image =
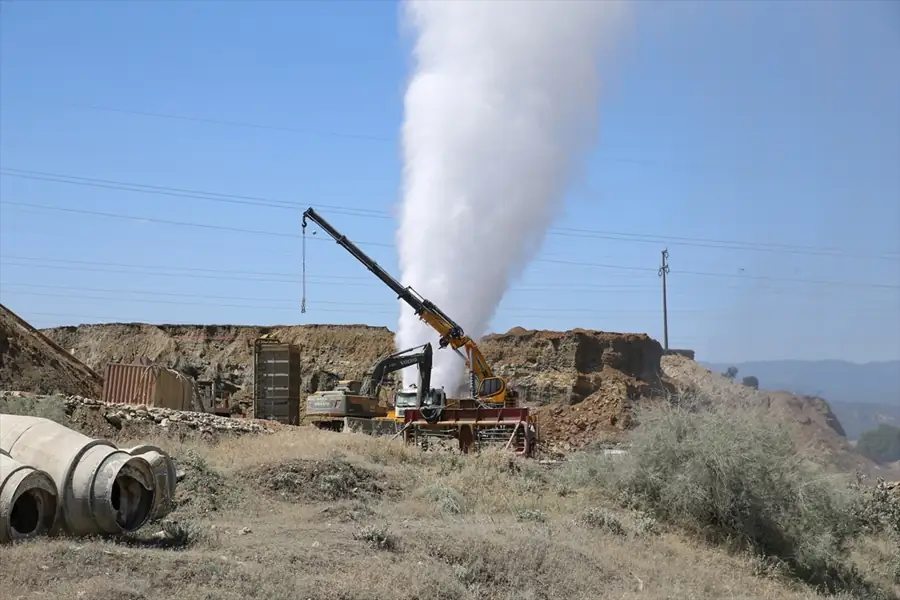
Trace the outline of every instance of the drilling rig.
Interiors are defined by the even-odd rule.
[[[446,405],[446,398],[443,390],[430,388],[432,364],[432,347],[430,343],[385,356],[379,359],[361,381],[355,380],[342,380],[333,390],[319,391],[307,396],[306,416],[308,421],[321,429],[341,431],[348,425],[362,425],[361,420],[386,421],[394,422],[402,421],[405,408],[425,407],[432,410],[439,410]],[[395,394],[394,408],[389,410],[380,405],[380,393],[388,375],[414,365],[418,367],[418,382],[412,395],[401,392]],[[374,429],[379,423],[373,423],[369,425]]]
[[[402,415],[404,439],[409,443],[429,434],[450,435],[458,440],[461,450],[467,453],[472,446],[483,441],[506,441],[506,448],[515,447],[518,454],[534,456],[537,444],[537,422],[527,407],[518,407],[518,393],[507,386],[507,381],[492,370],[475,342],[464,332],[462,327],[431,301],[423,297],[411,287],[402,285],[356,245],[310,207],[303,214],[302,226],[303,238],[303,295],[301,312],[306,312],[305,251],[305,240],[307,221],[315,223],[413,309],[418,318],[434,329],[439,335],[438,346],[442,349],[449,347],[464,360],[469,374],[470,399],[447,400],[442,408],[428,408],[419,401],[415,408],[407,408]],[[394,412],[394,416],[398,421],[402,418]]]

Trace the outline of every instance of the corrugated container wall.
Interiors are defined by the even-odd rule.
[[[105,374],[102,401],[109,403],[142,405],[188,411],[193,410],[194,398],[194,386],[192,380],[177,371],[157,365],[123,364],[107,364]]]
[[[256,342],[254,355],[254,416],[258,419],[274,420],[287,424],[298,425],[300,417],[299,413],[302,378],[302,371],[299,348],[291,344],[283,343],[264,342],[260,340]]]

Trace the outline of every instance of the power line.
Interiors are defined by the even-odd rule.
[[[142,217],[117,213],[113,213],[47,205],[4,200],[0,200],[0,204],[4,204],[53,211],[121,219],[141,222],[177,226],[200,228],[238,233],[294,238],[300,238],[299,234],[280,232],[248,229],[202,223],[179,221],[149,217]],[[356,242],[361,245],[387,247],[394,247],[390,244],[374,242]],[[316,238],[311,238],[315,241],[326,242],[330,240]]]
[[[25,292],[14,291],[6,292],[29,296],[77,298],[96,300],[161,304],[190,305],[213,307],[246,308],[272,310],[298,311],[299,307],[264,305],[259,302],[289,302],[283,299],[218,296],[172,293],[162,293],[152,290],[115,290],[99,288],[56,286],[50,285],[5,283],[6,286],[16,285],[29,288],[95,291],[103,293],[121,293],[138,294],[139,298],[124,298],[105,295],[85,295],[69,293]],[[556,314],[563,312],[585,314],[637,314],[656,313],[657,309],[596,309],[584,307],[510,307],[498,309],[498,313],[523,313]],[[357,310],[322,308],[314,308],[318,312],[333,312],[397,314],[399,310],[379,310],[378,304],[366,302],[320,301],[317,303],[329,306],[358,306]],[[253,302],[253,304],[239,304],[196,302],[185,300],[162,300],[147,296],[165,296],[179,298],[210,298]],[[709,313],[708,309],[681,309],[674,312],[691,313]]]
[[[170,225],[201,228],[259,235],[268,235],[292,238],[300,238],[300,234],[246,229],[201,223],[177,221],[104,212],[4,200],[0,200],[0,204],[4,204],[46,210],[72,213]],[[775,282],[796,283],[835,286],[892,289],[900,289],[900,285],[859,282],[774,278],[774,277],[693,271],[684,270],[677,273],[684,275],[741,279]],[[643,267],[550,259],[535,259],[531,262],[570,265],[621,270],[651,272],[656,273],[658,269]],[[363,246],[393,247],[389,244],[361,241],[356,243]],[[309,238],[324,243],[330,241],[323,238]]]
[[[235,282],[242,279],[238,275],[255,277],[242,280],[250,282],[300,284],[299,274],[290,273],[262,272],[234,270],[141,265],[118,263],[56,259],[45,259],[12,255],[1,255],[0,263],[18,267],[43,268],[109,273],[135,274],[168,277],[185,277],[220,280]],[[514,287],[511,291],[556,291],[560,290],[573,291],[645,291],[653,288],[634,284],[612,284],[608,285],[580,283],[570,284],[562,282],[549,284]],[[380,288],[384,286],[371,282],[371,278],[351,276],[309,276],[313,282],[337,286],[348,286]],[[9,262],[7,258],[31,261],[25,263]],[[59,265],[34,263],[38,261],[64,263]],[[109,266],[131,268],[136,270],[112,269]],[[73,265],[97,265],[92,267],[71,266]],[[255,278],[258,276],[268,276],[273,278]],[[218,273],[218,276],[210,276],[209,273]]]
[[[124,191],[237,204],[304,211],[306,206],[300,203],[256,196],[224,193],[119,181],[11,168],[3,167],[0,171],[0,175],[25,179]],[[387,219],[391,218],[385,211],[353,207],[320,204],[320,206],[342,214]]]
[[[147,111],[132,110],[100,105],[69,103],[69,106],[107,112],[191,122],[275,131],[362,140],[385,142],[394,141],[393,137],[380,135],[330,131],[308,128],[262,124],[249,122],[217,119]]]
[[[175,277],[184,277],[196,279],[227,281],[231,283],[241,282],[254,283],[280,283],[294,285],[299,285],[299,278],[296,274],[244,271],[234,271],[219,269],[197,269],[181,267],[159,267],[87,261],[76,261],[57,259],[51,259],[64,264],[42,264],[34,262],[12,262],[6,259],[5,256],[0,258],[0,264],[14,267],[33,268],[56,270],[150,276],[170,278]],[[561,291],[572,293],[599,294],[616,294],[649,293],[656,290],[654,286],[635,284],[597,284],[560,282],[548,284],[513,287],[509,292],[522,293],[557,293]],[[340,277],[351,281],[340,280],[336,281],[325,279],[329,276],[320,276],[312,282],[328,287],[347,287],[382,288],[380,284],[357,282],[351,280],[369,278]],[[135,267],[135,270],[120,269],[103,266],[79,266],[84,264],[91,265],[119,265],[127,267]],[[726,284],[723,289],[745,290],[743,285]],[[783,288],[771,289],[767,292],[788,292]],[[34,261],[45,259],[34,259],[27,257],[14,257]],[[284,277],[258,277],[257,275],[271,275]],[[167,270],[167,272],[156,272],[151,269]],[[238,273],[245,277],[235,277]]]
[[[886,260],[900,260],[900,253],[891,251],[871,254],[852,253],[833,247],[811,246],[672,236],[665,236],[611,231],[556,227],[548,229],[548,234],[565,237],[596,239],[625,242],[654,244],[667,243],[678,246],[805,255]],[[304,210],[306,206],[295,202],[255,196],[233,194],[118,181],[38,171],[9,168],[1,168],[0,174],[12,177],[114,190],[237,204],[292,210]],[[322,207],[340,214],[367,218],[392,219],[390,214],[382,210],[336,205],[318,204]]]

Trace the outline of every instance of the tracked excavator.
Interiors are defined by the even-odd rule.
[[[350,419],[402,421],[405,409],[412,407],[421,407],[427,412],[437,414],[446,404],[446,397],[443,389],[430,388],[432,365],[432,347],[430,343],[385,356],[379,359],[361,381],[349,380],[340,381],[334,390],[318,391],[307,397],[306,415],[318,428],[341,431]],[[412,390],[398,391],[395,395],[394,408],[389,410],[379,405],[380,392],[388,375],[414,365],[418,366],[418,381]]]
[[[465,334],[463,328],[432,302],[419,295],[412,287],[404,286],[387,272],[350,240],[342,234],[310,207],[303,214],[302,226],[305,252],[305,235],[308,220],[315,223],[392,290],[415,311],[416,315],[439,334],[439,345],[441,349],[449,347],[462,357],[466,364],[469,375],[470,394],[478,406],[487,407],[512,408],[518,406],[518,394],[513,390],[509,389],[505,380],[493,372],[474,340]],[[305,283],[305,256],[304,258],[304,288],[301,312],[306,312]]]

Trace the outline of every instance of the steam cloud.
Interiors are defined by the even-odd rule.
[[[416,34],[415,69],[406,92],[403,132],[404,180],[398,244],[402,281],[436,303],[475,340],[483,336],[507,288],[537,252],[547,229],[561,207],[567,185],[595,138],[599,53],[620,22],[623,6],[619,2],[595,0],[514,1],[414,0],[404,4],[404,12]],[[466,365],[451,349],[435,351],[432,385],[456,393]],[[408,306],[402,302],[397,342],[400,349],[438,340],[435,331],[420,321]],[[406,383],[413,383],[414,369],[405,370]]]

